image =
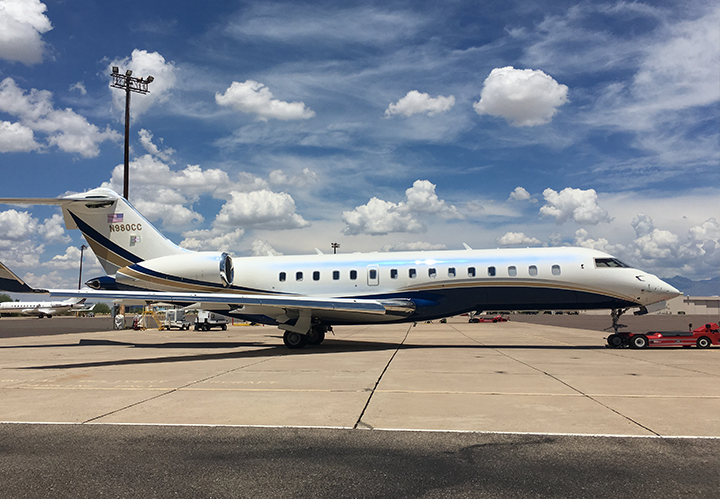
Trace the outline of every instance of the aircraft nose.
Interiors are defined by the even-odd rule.
[[[656,278],[650,285],[650,291],[661,299],[666,300],[682,295],[683,293],[678,290],[674,287],[658,278]]]

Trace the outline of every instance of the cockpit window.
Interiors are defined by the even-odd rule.
[[[630,268],[630,266],[617,259],[613,258],[595,258],[595,264],[596,268]]]

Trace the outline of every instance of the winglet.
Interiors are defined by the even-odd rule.
[[[467,250],[472,250],[472,249],[468,244],[464,243],[463,244],[464,248]]]
[[[0,290],[15,293],[45,293],[45,290],[32,288],[28,285],[11,271],[0,261]]]

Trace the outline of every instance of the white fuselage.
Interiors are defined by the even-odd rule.
[[[217,292],[250,295],[280,295],[331,298],[357,298],[379,300],[412,300],[418,310],[406,319],[419,320],[456,314],[474,310],[602,309],[643,306],[677,296],[679,292],[653,275],[632,268],[599,266],[597,262],[616,261],[609,254],[589,249],[564,247],[560,248],[544,248],[343,254],[331,255],[248,257],[234,259],[234,278],[230,287],[211,281],[204,277],[177,279],[178,275],[189,275],[174,257],[139,263],[120,271],[118,282],[144,289],[208,293]],[[253,316],[252,307],[247,307],[236,315]],[[392,317],[374,318],[370,321],[398,320]],[[345,322],[345,318],[333,317],[334,322]]]

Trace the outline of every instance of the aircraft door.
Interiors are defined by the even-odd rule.
[[[375,286],[379,285],[379,269],[378,265],[369,265],[367,268],[367,281],[369,286]]]

